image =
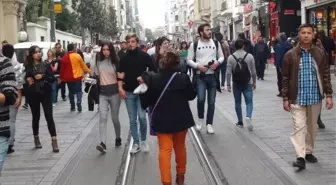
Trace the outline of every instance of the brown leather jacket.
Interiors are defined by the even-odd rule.
[[[297,97],[298,91],[298,79],[299,67],[301,59],[301,51],[299,46],[296,46],[285,54],[283,63],[282,72],[283,78],[282,82],[283,86],[282,93],[284,101],[288,100],[292,104],[296,104]],[[317,76],[319,88],[320,89],[321,97],[324,98],[324,93],[328,97],[332,97],[333,92],[331,83],[329,66],[327,57],[324,51],[319,48],[313,45],[310,51],[315,61],[317,69],[319,75]]]

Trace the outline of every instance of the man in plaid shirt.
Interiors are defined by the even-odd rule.
[[[291,138],[293,144],[296,152],[297,160],[293,163],[293,167],[297,167],[301,170],[306,168],[305,162],[317,163],[317,159],[313,154],[315,138],[316,138],[317,127],[316,123],[321,110],[321,103],[323,98],[326,97],[326,107],[328,110],[333,108],[332,92],[333,93],[331,84],[329,67],[327,58],[323,50],[316,46],[312,45],[313,35],[313,27],[308,24],[300,25],[299,32],[299,44],[295,47],[286,53],[283,63],[283,68],[282,72],[283,78],[283,87],[282,91],[283,99],[283,106],[286,111],[291,112],[293,120],[293,132]]]

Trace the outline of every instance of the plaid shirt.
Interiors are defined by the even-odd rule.
[[[317,72],[315,64],[314,59],[309,51],[305,51],[305,50],[301,48],[301,53],[302,55],[300,63],[298,78],[298,89],[297,104],[305,106],[319,103],[321,100],[320,92],[318,84],[317,76]]]

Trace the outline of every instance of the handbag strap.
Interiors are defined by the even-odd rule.
[[[171,83],[174,78],[177,74],[177,72],[175,72],[171,77],[167,83],[164,89],[158,99],[151,113],[151,118],[157,106],[164,94],[168,87]]]

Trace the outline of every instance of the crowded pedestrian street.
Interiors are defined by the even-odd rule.
[[[320,158],[318,164],[308,164],[309,169],[300,173],[296,172],[291,165],[295,151],[289,140],[292,127],[291,116],[282,109],[282,100],[276,96],[276,70],[271,65],[265,72],[266,81],[258,81],[255,93],[254,120],[254,131],[250,132],[245,128],[235,127],[236,120],[232,93],[225,91],[218,96],[214,121],[215,135],[207,135],[203,130],[199,135],[206,150],[216,166],[216,173],[220,174],[222,184],[243,185],[255,184],[262,185],[311,185],[315,184],[324,185],[331,185],[336,183],[335,174],[336,166],[334,158],[335,154],[335,145],[336,125],[335,111],[326,111],[323,107],[322,114],[322,119],[326,125],[326,129],[319,129],[317,134],[315,154]],[[54,110],[54,117],[58,133],[60,153],[52,153],[50,147],[45,143],[49,135],[44,117],[41,121],[40,136],[42,142],[46,147],[40,150],[33,149],[32,138],[30,133],[31,117],[29,110],[20,109],[16,125],[16,152],[7,156],[1,179],[2,185],[101,185],[118,184],[121,178],[123,162],[128,156],[127,149],[129,138],[128,130],[129,126],[127,112],[123,102],[120,109],[120,118],[123,144],[122,148],[115,148],[113,144],[114,138],[112,122],[108,121],[108,131],[107,151],[106,155],[101,155],[96,149],[96,144],[99,139],[98,124],[98,112],[89,112],[84,102],[83,113],[69,112],[69,105],[65,102],[60,102]],[[160,174],[157,168],[158,164],[157,158],[158,150],[156,137],[148,136],[150,149],[148,153],[143,152],[131,157],[129,184],[140,185],[152,185],[160,184]],[[187,139],[188,168],[186,174],[186,181],[190,184],[201,185],[210,184],[211,177],[207,176],[205,168],[196,151],[191,134]],[[192,110],[196,113],[196,101],[190,103]],[[332,83],[335,84],[335,77],[332,75]]]

